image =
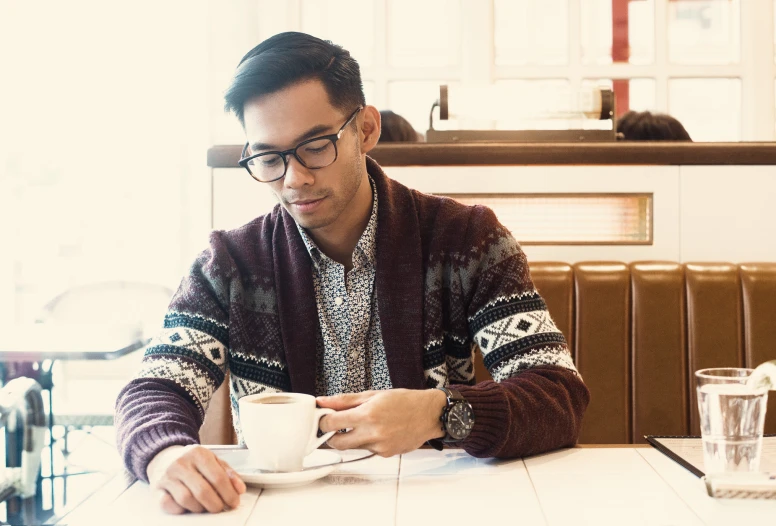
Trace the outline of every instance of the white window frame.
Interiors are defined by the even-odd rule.
[[[402,68],[391,65],[388,60],[388,27],[390,0],[374,0],[374,21],[375,55],[372,65],[361,68],[364,81],[374,82],[373,104],[382,109],[389,109],[388,86],[393,81],[410,81],[459,80],[463,84],[482,84],[504,79],[569,79],[572,91],[580,91],[584,79],[611,78],[615,79],[650,78],[655,80],[656,111],[668,112],[668,96],[669,80],[675,78],[741,78],[741,141],[776,140],[776,101],[774,90],[776,79],[776,62],[774,58],[774,0],[741,0],[741,55],[739,63],[724,65],[679,65],[669,63],[667,43],[667,13],[669,0],[655,0],[655,58],[653,64],[643,65],[624,64],[588,65],[582,63],[580,21],[584,0],[569,0],[569,64],[556,66],[496,66],[494,43],[494,0],[449,0],[460,2],[462,26],[460,64],[453,67]],[[301,30],[301,0],[286,0],[284,4],[287,17],[279,22],[283,30]],[[250,6],[259,18],[259,0],[241,0],[245,8]],[[270,35],[257,34],[257,41]]]

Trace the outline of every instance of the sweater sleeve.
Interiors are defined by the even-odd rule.
[[[135,377],[120,393],[116,401],[115,418],[118,449],[130,473],[143,480],[147,480],[146,470],[149,463],[160,451],[170,446],[194,444],[199,442],[198,432],[212,394],[223,383],[228,367],[228,315],[230,274],[231,262],[218,234],[214,232],[211,236],[211,246],[196,259],[172,300],[161,331],[154,337],[146,349],[139,372]]]
[[[564,337],[553,321],[544,302],[532,283],[525,254],[513,237],[498,221],[492,211],[485,207],[475,207],[470,218],[465,244],[473,255],[469,265],[462,270],[461,280],[464,285],[469,331],[474,343],[480,347],[485,364],[494,380],[471,385],[452,385],[471,403],[475,418],[475,424],[470,435],[461,445],[472,456],[508,458],[531,455],[575,444],[580,430],[583,415],[589,401],[589,392],[575,367]]]

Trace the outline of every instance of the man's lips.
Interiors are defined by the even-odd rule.
[[[301,212],[309,212],[315,209],[325,198],[325,197],[314,199],[304,199],[293,201],[289,201],[289,205],[292,206]]]

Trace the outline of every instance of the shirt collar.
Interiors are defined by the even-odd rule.
[[[376,261],[377,210],[378,208],[377,189],[370,175],[369,180],[373,196],[373,203],[372,210],[369,221],[356,246],[353,253],[353,260],[354,268],[367,265],[374,266]],[[316,269],[320,269],[320,264],[330,261],[330,258],[323,253],[300,225],[296,223],[298,230]]]

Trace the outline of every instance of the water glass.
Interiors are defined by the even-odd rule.
[[[760,464],[768,390],[755,390],[745,383],[753,370],[745,368],[715,368],[699,370],[695,374],[697,381],[697,393],[700,418],[705,470],[706,474],[725,472],[758,472]]]

